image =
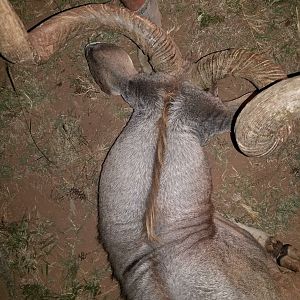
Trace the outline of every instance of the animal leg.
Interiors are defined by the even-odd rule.
[[[274,237],[258,229],[244,225],[244,224],[233,221],[236,225],[245,230],[252,235],[265,250],[272,256],[279,266],[283,267],[296,272],[300,272],[300,251],[293,246],[289,244],[285,244],[278,240]]]

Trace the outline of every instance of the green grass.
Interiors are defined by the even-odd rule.
[[[288,197],[281,195],[280,199],[275,196],[271,201],[264,201],[258,204],[255,208],[259,215],[256,225],[265,231],[269,233],[274,234],[278,231],[282,229],[286,229],[286,228],[291,217],[297,212],[300,207],[300,200],[299,196],[295,195]]]
[[[96,272],[87,280],[85,279],[82,281],[77,280],[78,273],[80,269],[80,259],[72,254],[65,262],[64,264],[66,272],[65,281],[65,288],[68,292],[64,295],[69,295],[69,299],[76,299],[77,296],[81,295],[85,295],[89,299],[93,299],[101,293],[101,289],[100,282],[99,278],[101,278],[102,274]]]
[[[56,242],[55,236],[47,231],[51,225],[51,222],[40,222],[36,220],[31,221],[30,219],[24,217],[20,222],[6,223],[2,222],[0,229],[1,236],[6,239],[1,240],[1,245],[4,250],[10,269],[17,271],[23,274],[27,273],[28,274],[37,270],[37,260],[41,257],[45,257],[50,253]],[[47,264],[47,260],[44,260],[46,269]]]
[[[32,20],[34,16],[34,13],[31,11],[27,10],[27,7],[26,0],[9,0],[13,7],[16,11],[18,15],[24,23],[24,21],[27,21]]]
[[[14,8],[15,9],[23,11],[25,9],[26,5],[26,0],[9,0],[9,1]]]
[[[4,128],[8,125],[11,120],[20,114],[21,110],[20,102],[22,98],[21,96],[17,94],[13,91],[9,89],[2,88],[2,90],[0,87],[0,128]]]
[[[81,283],[74,279],[71,283],[71,285],[65,289],[65,291],[61,293],[57,293],[52,291],[43,285],[35,283],[33,284],[26,284],[21,287],[22,294],[26,300],[46,300],[50,299],[67,300],[75,300],[79,297],[82,299],[94,299],[101,294],[101,288],[99,279],[95,277],[88,280],[85,280]]]
[[[0,126],[4,127],[13,119],[21,114],[22,110],[29,110],[33,107],[41,103],[46,100],[50,97],[49,93],[47,94],[43,85],[39,81],[34,78],[29,70],[25,70],[20,68],[17,74],[18,79],[17,82],[13,82],[16,84],[16,92],[11,88],[0,88]],[[19,78],[23,79],[19,82]]]
[[[277,209],[277,219],[278,223],[283,224],[283,226],[286,226],[289,220],[290,216],[294,214],[300,207],[300,196],[292,196],[282,201]]]
[[[13,175],[13,170],[11,166],[7,165],[0,165],[0,179],[7,179],[12,177]]]
[[[265,3],[271,6],[278,6],[285,5],[285,4],[289,6],[297,6],[297,4],[299,4],[298,0],[263,0]]]
[[[44,286],[40,284],[35,283],[33,284],[25,284],[21,287],[22,291],[22,294],[26,300],[42,300],[53,299],[57,298],[51,292],[51,291]]]
[[[198,9],[198,15],[197,20],[199,25],[203,28],[223,22],[225,18],[224,16],[213,15],[209,14],[201,9]]]
[[[218,190],[214,190],[213,198],[215,199],[216,206],[219,211],[229,217],[237,219],[240,222],[250,226],[255,226],[267,232],[273,234],[280,230],[286,229],[289,221],[294,214],[300,209],[299,186],[300,155],[298,149],[298,137],[295,132],[291,139],[277,151],[267,158],[255,159],[250,159],[247,169],[232,170],[230,163],[224,165],[222,162],[226,159],[223,154],[220,160],[218,151],[213,152],[217,163],[223,174],[222,178],[222,182]],[[264,176],[265,172],[270,173],[270,168],[274,168],[274,175]],[[222,148],[222,144],[218,145],[214,143],[211,146],[215,149]]]
[[[83,134],[83,128],[82,130],[80,119],[70,114],[71,115],[61,115],[57,117],[54,121],[52,126],[54,130],[53,131],[50,140],[51,138],[50,152],[56,163],[70,164],[75,161],[79,161],[83,159],[82,149],[87,148],[88,142]]]
[[[51,232],[53,228],[53,223],[36,218],[24,217],[18,222],[11,223],[2,221],[0,224],[0,275],[6,283],[12,299],[41,300],[55,299],[64,300],[87,299],[94,299],[101,294],[101,287],[100,282],[107,270],[94,269],[91,273],[82,275],[81,270],[81,263],[84,259],[76,255],[72,250],[61,262],[58,258],[54,262],[53,259],[57,258],[55,254],[58,249],[58,240],[56,235]],[[54,290],[51,287],[54,266],[59,266],[59,274],[63,274],[60,280],[57,278],[61,284],[61,288]]]
[[[242,9],[241,0],[226,0],[225,2],[228,8],[235,13],[239,13],[241,10]]]
[[[222,211],[226,216],[235,218],[236,220],[249,226],[253,226],[258,227],[267,232],[273,234],[282,229],[286,229],[290,219],[300,208],[300,200],[299,195],[295,194],[290,196],[287,196],[278,189],[265,190],[257,191],[257,187],[253,186],[250,180],[245,180],[244,176],[233,184],[225,183],[219,193],[216,197],[217,201],[228,201],[229,197],[233,200],[229,208]],[[256,193],[265,194],[264,199],[259,199]],[[229,196],[233,190],[236,197]],[[235,201],[235,207],[231,207]]]
[[[296,55],[297,51],[296,45],[293,45],[293,44],[289,42],[289,43],[284,44],[281,48],[282,55],[285,56],[289,57],[292,56]]]
[[[13,222],[11,223],[2,221],[0,225],[0,249],[2,258],[0,264],[2,264],[0,271],[0,276],[4,278],[8,284],[9,292],[12,297],[16,296],[18,294],[18,280],[28,278],[35,278],[38,272],[47,273],[48,264],[48,257],[52,250],[56,244],[56,236],[48,232],[48,229],[52,226],[51,222],[42,222],[37,219],[34,220],[24,216],[19,222]],[[6,271],[5,273],[1,272],[1,269]]]

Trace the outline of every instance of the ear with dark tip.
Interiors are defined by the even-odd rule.
[[[93,77],[96,82],[100,87],[102,91],[110,95],[121,95],[124,93],[129,81],[137,72],[133,64],[131,59],[127,53],[121,48],[115,45],[102,43],[91,43],[86,46],[85,50],[85,54],[89,67],[91,73]]]

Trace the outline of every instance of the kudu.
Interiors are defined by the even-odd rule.
[[[274,281],[277,270],[269,252],[283,265],[295,270],[299,269],[299,254],[295,248],[285,245],[258,231],[251,235],[239,225],[224,219],[215,212],[210,198],[212,188],[210,170],[202,147],[212,135],[233,129],[238,146],[245,154],[259,156],[269,153],[288,133],[288,121],[300,112],[300,77],[282,79],[286,77],[280,67],[257,54],[253,54],[245,50],[229,50],[210,55],[192,65],[185,61],[172,39],[162,30],[149,21],[127,10],[103,5],[87,5],[58,14],[27,33],[22,24],[7,1],[2,1],[0,7],[2,15],[6,12],[7,20],[0,25],[2,42],[0,51],[4,57],[13,62],[38,62],[46,60],[70,39],[80,34],[88,34],[104,26],[116,29],[131,39],[147,54],[156,73],[148,74],[138,73],[127,53],[117,46],[97,43],[88,45],[85,51],[91,73],[104,92],[119,95],[135,110],[128,123],[109,152],[103,165],[99,188],[99,232],[116,277],[119,281],[124,296],[129,299],[279,299],[284,297]],[[281,80],[258,94],[242,109],[233,125],[236,109],[227,108],[219,98],[190,83],[186,75],[189,68],[203,88],[208,88],[218,80],[228,75],[239,76],[247,79],[261,88],[277,80]]]

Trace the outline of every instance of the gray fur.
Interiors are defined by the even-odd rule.
[[[119,281],[124,296],[129,299],[232,299],[278,299],[280,296],[271,277],[273,264],[258,243],[245,231],[215,215],[210,197],[212,189],[210,170],[202,147],[211,136],[230,129],[233,113],[227,110],[219,99],[199,89],[187,82],[181,82],[169,110],[166,157],[162,171],[158,203],[156,231],[160,242],[150,242],[146,237],[144,225],[144,215],[148,193],[151,186],[152,171],[156,146],[157,130],[156,124],[161,114],[164,93],[174,84],[174,79],[162,74],[135,74],[131,76],[124,75],[120,81],[120,95],[133,107],[134,111],[128,123],[110,150],[103,165],[99,188],[99,231],[103,245],[108,253],[114,274]],[[94,60],[97,50],[88,52],[87,59],[91,68],[96,69],[105,62]],[[104,80],[96,77],[96,82]]]

